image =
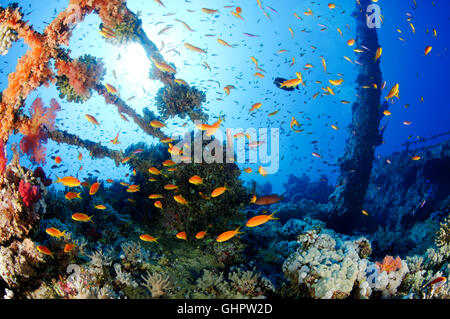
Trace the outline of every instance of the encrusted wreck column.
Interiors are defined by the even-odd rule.
[[[375,58],[375,53],[380,46],[378,42],[377,29],[368,27],[366,9],[371,4],[371,0],[360,0],[361,7],[357,3],[357,8],[353,14],[357,20],[356,41],[358,47],[366,46],[369,50],[359,54],[360,67],[357,82],[357,100],[352,106],[352,122],[350,128],[350,135],[347,142],[344,154],[338,161],[341,173],[336,190],[330,197],[330,208],[333,227],[342,232],[352,232],[355,228],[357,219],[363,217],[361,212],[372,168],[375,148],[381,141],[381,136],[379,130],[380,121],[382,117],[382,108],[380,104],[382,75],[380,69],[380,60]],[[363,86],[370,86],[370,88],[363,88]]]

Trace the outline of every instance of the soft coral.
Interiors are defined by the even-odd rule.
[[[24,135],[20,143],[20,147],[23,152],[29,155],[31,160],[37,163],[45,163],[45,148],[42,144],[43,141],[46,142],[47,136],[47,130],[53,130],[56,116],[56,112],[60,110],[60,106],[55,99],[51,99],[51,107],[49,108],[44,107],[41,99],[37,98],[33,103],[30,109],[31,120],[24,124],[20,128],[20,132]],[[46,129],[43,128],[44,125]]]
[[[7,159],[5,152],[4,142],[0,140],[0,175],[4,173],[6,169]]]
[[[28,182],[23,181],[25,180],[20,180],[19,187],[19,192],[26,207],[28,207],[32,204],[37,200],[41,198],[39,187],[35,185],[32,185]]]

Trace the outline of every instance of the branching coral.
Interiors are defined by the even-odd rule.
[[[444,221],[444,222],[440,224],[441,226],[437,234],[436,240],[435,241],[437,246],[440,247],[447,245],[450,246],[450,214]]]
[[[170,288],[171,288],[171,284],[169,276],[163,277],[164,276],[158,273],[151,274],[151,273],[147,271],[147,276],[143,276],[141,277],[144,281],[146,283],[142,284],[151,294],[152,298],[159,298],[167,294]]]
[[[42,141],[46,141],[47,137],[47,131],[53,130],[55,120],[56,116],[56,112],[60,110],[60,106],[55,99],[51,99],[51,107],[49,108],[44,107],[40,98],[37,98],[33,103],[30,109],[31,120],[23,123],[20,128],[20,132],[24,135],[20,143],[20,147],[22,151],[30,156],[30,159],[37,163],[45,162],[45,147],[42,146]]]

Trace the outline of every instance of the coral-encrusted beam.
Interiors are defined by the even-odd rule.
[[[144,118],[138,114],[119,97],[108,92],[105,86],[101,84],[97,84],[95,88],[96,92],[100,95],[104,97],[107,104],[111,104],[117,107],[118,112],[121,114],[125,114],[132,118],[135,123],[146,133],[160,139],[168,137],[159,129],[156,129],[149,125],[149,121]]]
[[[90,153],[92,157],[96,158],[100,158],[109,157],[115,161],[116,166],[118,166],[124,158],[121,152],[109,149],[99,143],[97,143],[87,140],[82,139],[76,135],[63,131],[59,130],[55,130],[48,133],[48,138],[58,143],[63,143],[87,149]]]

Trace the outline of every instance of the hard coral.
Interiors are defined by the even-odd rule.
[[[392,256],[386,256],[383,260],[383,262],[382,263],[376,262],[377,267],[379,268],[380,272],[385,271],[388,273],[400,269],[402,266],[402,262],[399,256],[396,256],[398,257],[394,259]]]
[[[435,241],[438,247],[442,247],[446,245],[450,245],[450,215],[439,225],[441,226],[437,234],[437,237]]]
[[[45,147],[42,146],[42,141],[46,141],[47,135],[46,130],[54,130],[53,129],[56,116],[56,112],[60,110],[59,104],[53,98],[51,101],[51,107],[49,108],[44,107],[40,98],[37,98],[33,103],[30,109],[31,120],[22,124],[19,130],[24,136],[20,143],[20,147],[23,152],[29,155],[31,160],[37,163],[45,162]],[[43,127],[45,125],[46,131]]]
[[[21,180],[19,184],[19,192],[22,198],[22,200],[26,207],[28,207],[34,203],[36,201],[41,198],[41,194],[38,186],[30,184],[29,182],[25,182],[24,180]]]

